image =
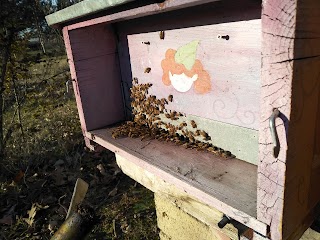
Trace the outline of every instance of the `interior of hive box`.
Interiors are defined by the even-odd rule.
[[[234,5],[229,5],[225,2],[219,2],[184,10],[127,21],[116,24],[115,30],[119,39],[120,66],[127,66],[122,72],[123,89],[127,116],[131,116],[131,101],[129,90],[133,78],[137,79],[137,84],[141,86],[149,83],[153,85],[148,88],[145,101],[141,101],[135,108],[138,112],[144,113],[148,116],[148,101],[148,96],[155,96],[158,101],[165,98],[168,102],[163,113],[159,114],[159,121],[164,122],[160,126],[168,129],[168,123],[177,126],[187,124],[183,129],[179,128],[177,132],[182,135],[187,136],[193,135],[196,140],[206,142],[230,152],[240,159],[257,165],[258,153],[258,143],[260,88],[261,51],[261,31],[260,8],[259,4],[251,2],[244,6]],[[209,137],[204,139],[203,133],[207,133]],[[171,117],[175,112],[178,117]]]
[[[258,154],[258,143],[260,91],[261,47],[261,7],[259,1],[242,1],[232,4],[228,1],[222,1],[155,15],[109,24],[100,24],[89,27],[72,30],[69,34],[77,74],[77,78],[87,130],[97,129],[120,121],[133,119],[136,114],[150,119],[154,107],[161,111],[156,116],[159,127],[165,129],[171,126],[176,126],[176,133],[219,148],[246,162],[257,164]],[[133,78],[138,86],[150,85],[145,91],[145,99],[135,100],[131,95]],[[150,96],[154,97],[157,104],[148,105]],[[165,106],[159,105],[160,101],[166,101]],[[132,102],[140,102],[133,107]]]
[[[78,98],[80,117],[86,127],[86,137],[103,146],[121,155],[134,160],[145,168],[155,169],[156,174],[172,179],[172,183],[199,197],[199,188],[205,202],[220,209],[230,205],[230,215],[237,209],[256,218],[257,163],[258,159],[258,136],[260,113],[261,25],[261,1],[243,0],[236,3],[229,1],[222,1],[145,17],[112,23],[103,23],[68,31],[76,75],[77,87],[75,91]],[[197,147],[186,149],[184,144],[176,144],[176,138],[155,139],[149,136],[142,140],[144,130],[133,138],[122,136],[113,136],[119,125],[125,121],[134,121],[135,117],[143,115],[147,118],[158,118],[149,124],[146,120],[145,126],[151,128],[155,122],[160,129],[168,130],[174,125],[181,141],[190,141],[190,132],[197,141],[205,143],[231,153],[232,157],[201,150]],[[135,97],[131,96],[133,85],[142,98],[134,104]],[[150,112],[159,111],[151,116]],[[183,131],[188,135],[183,137]]]

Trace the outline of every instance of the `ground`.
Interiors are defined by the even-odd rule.
[[[81,178],[89,183],[89,189],[84,202],[85,206],[93,208],[96,220],[86,239],[159,239],[157,227],[153,193],[124,175],[116,165],[114,154],[107,150],[98,153],[90,152],[84,145],[76,107],[73,92],[66,93],[66,81],[70,79],[66,56],[63,54],[58,57],[42,56],[29,69],[30,79],[22,83],[18,83],[18,90],[25,93],[20,94],[21,108],[21,129],[19,124],[15,127],[7,143],[5,158],[1,160],[0,185],[0,239],[49,239],[64,221],[71,198],[76,179]],[[9,129],[16,120],[14,98],[7,92],[5,118],[5,131]]]

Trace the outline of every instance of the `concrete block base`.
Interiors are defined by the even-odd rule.
[[[221,240],[230,240],[230,238],[220,231],[211,227],[192,216],[181,209],[177,207],[167,198],[158,194],[155,194],[155,200],[157,215],[158,222],[158,226],[160,230],[160,239],[163,240]]]

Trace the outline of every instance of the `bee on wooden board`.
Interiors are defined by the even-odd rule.
[[[197,125],[194,120],[190,120],[192,121],[190,122],[192,127],[195,128],[197,128]]]
[[[134,77],[136,78],[133,78],[133,80],[134,84],[138,84],[138,78]]]
[[[151,69],[152,68],[149,67],[145,68],[144,73],[150,73]]]
[[[179,126],[182,127],[187,126],[187,123],[186,122],[182,122],[182,124],[181,122]]]
[[[164,98],[161,99],[161,104],[163,105],[168,104],[167,100]]]
[[[208,138],[208,134],[204,131],[200,131],[200,135],[206,138],[207,136]]]
[[[198,127],[194,120],[190,120],[190,123],[184,122],[186,121],[176,124],[162,122],[158,114],[165,112],[165,116],[170,120],[177,120],[180,116],[187,116],[180,112],[165,109],[165,104],[173,101],[173,96],[170,95],[166,98],[159,99],[154,95],[148,95],[148,89],[153,85],[150,83],[138,84],[138,78],[133,78],[133,85],[131,88],[131,98],[133,99],[131,103],[133,107],[132,111],[135,121],[127,122],[122,126],[116,129],[112,134],[113,139],[122,136],[126,136],[134,138],[140,137],[143,140],[148,137],[161,140],[170,141],[178,145],[183,145],[187,148],[200,150],[205,150],[224,157],[234,157],[231,152],[218,148],[207,142],[197,140],[194,136],[200,136],[207,141],[212,138],[205,131],[197,129],[193,132],[183,128],[190,124],[194,129]],[[177,133],[177,130],[181,130],[182,134]],[[160,129],[165,127],[168,130]]]
[[[160,31],[159,34],[160,39],[163,40],[164,40],[165,36],[165,32],[164,31]]]
[[[176,111],[172,111],[170,114],[171,117],[175,117],[177,114],[177,112]]]

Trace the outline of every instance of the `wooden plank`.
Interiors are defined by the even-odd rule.
[[[307,229],[300,239],[301,240],[316,240],[320,239],[320,233],[317,232],[309,228],[310,229]]]
[[[107,0],[109,1],[101,0],[88,0],[86,1],[82,1],[68,7],[60,10],[47,16],[46,15],[46,20],[49,26],[54,26],[79,18],[107,9],[123,4],[133,1],[134,0]]]
[[[102,23],[108,22],[109,23],[137,18],[151,15],[155,14],[189,7],[212,2],[218,1],[220,0],[170,0],[162,3],[156,3],[145,6],[132,9],[112,14],[105,16],[92,19],[69,25],[69,29],[81,28],[97,24]]]
[[[185,149],[170,143],[166,143],[155,140],[143,141],[136,139],[126,138],[114,139],[110,136],[114,128],[108,128],[89,132],[85,135],[100,145],[133,162],[142,168],[154,174],[165,181],[173,185],[206,204],[223,212],[236,220],[261,233],[266,235],[267,226],[256,220],[256,166],[244,162],[236,159],[226,160],[208,153]]]
[[[236,239],[238,232],[232,225],[227,225],[225,228],[221,229],[216,224],[222,219],[223,213],[209,206],[194,198],[182,191],[177,188],[173,185],[158,177],[154,174],[150,172],[145,170],[129,160],[117,155],[116,156],[117,163],[123,172],[127,175],[141,184],[155,193],[165,198],[178,208],[184,211],[212,228],[224,233],[232,239]]]
[[[101,24],[99,25],[91,26],[87,28],[83,29],[76,29],[69,32],[69,37],[71,41],[73,53],[74,53],[74,60],[75,62],[92,58],[116,53],[117,51],[116,39],[111,25]]]
[[[319,95],[319,81],[320,31],[318,27],[320,23],[320,2],[316,0],[298,1],[284,0],[280,1],[272,0],[263,1],[262,24],[263,38],[262,59],[261,119],[259,143],[260,163],[258,169],[258,193],[257,214],[259,220],[271,225],[271,239],[298,239],[306,228],[311,224],[307,216],[315,206],[309,206],[308,199],[310,192],[310,179],[312,167],[317,106]],[[275,159],[272,154],[273,148],[268,120],[273,108],[278,108],[281,112],[283,121],[278,119],[276,123],[281,147],[279,156]]]
[[[67,28],[68,27],[64,27],[62,31],[68,59],[72,81],[74,93],[76,101],[82,131],[84,137],[85,143],[88,148],[93,150],[93,148],[88,138],[85,137],[85,132],[87,131],[86,122],[83,111],[82,103],[79,91],[78,89],[77,78],[73,56],[70,40],[69,36],[69,32]]]
[[[319,97],[318,104],[316,126],[314,144],[314,158],[312,164],[312,170],[310,192],[309,200],[309,204],[310,206],[314,206],[319,201],[320,197],[319,185],[320,179],[320,99]]]
[[[141,83],[150,82],[154,83],[149,94],[155,94],[159,98],[166,97],[172,93],[174,97],[174,102],[168,106],[177,111],[201,117],[231,124],[252,129],[259,129],[259,113],[261,50],[261,20],[254,20],[224,23],[169,30],[165,31],[165,40],[160,40],[158,31],[127,35],[129,46],[132,76],[138,78]],[[211,86],[207,93],[198,92],[195,87],[195,82],[188,92],[180,92],[175,89],[172,84],[166,86],[163,82],[164,71],[162,67],[162,63],[165,59],[166,52],[170,49],[176,50],[180,47],[193,41],[199,41],[196,53],[196,59],[200,61],[204,70],[208,73]],[[230,36],[229,40],[217,39],[218,34]],[[152,71],[148,74],[144,74],[144,68],[151,67]],[[199,76],[197,82],[205,81]],[[142,43],[147,41],[151,43],[148,45]]]
[[[119,121],[124,120],[124,110],[121,86],[121,78],[117,52],[116,49],[116,41],[111,26],[107,25],[98,25],[93,27],[74,30],[69,32],[69,37],[72,47],[73,63],[76,73],[76,89],[79,97],[76,101],[81,101],[81,107],[85,120],[86,129],[90,130],[100,128]]]

